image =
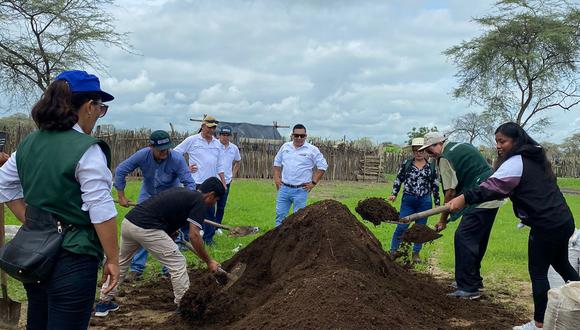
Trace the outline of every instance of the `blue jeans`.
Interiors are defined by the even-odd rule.
[[[431,194],[429,194],[422,196],[416,196],[408,194],[403,194],[400,211],[400,217],[408,216],[408,215],[427,210],[432,208]],[[391,252],[397,251],[401,243],[401,238],[410,225],[408,224],[399,224],[396,228],[391,241]],[[414,243],[412,251],[417,253],[422,249],[422,244],[418,243]],[[427,218],[422,218],[415,221],[415,223],[425,225],[427,222]]]
[[[230,189],[231,182],[230,184],[227,184],[227,188],[225,193],[218,201],[216,205],[217,205],[216,214],[215,213],[216,218],[216,222],[220,223],[221,225],[223,218],[227,201]]]
[[[97,273],[100,261],[94,256],[76,254],[61,249],[52,275],[45,283],[37,284],[24,284],[28,299],[27,330],[69,330],[87,329],[92,310],[95,297],[95,290],[97,283]]]
[[[277,195],[276,204],[276,226],[281,225],[288,213],[292,204],[294,205],[294,212],[295,212],[302,208],[306,207],[308,191],[301,187],[299,188],[293,188],[281,185]]]
[[[142,247],[140,247],[133,257],[130,269],[131,272],[142,273],[145,271],[147,259],[148,257],[148,252]],[[163,265],[162,272],[164,274],[168,274],[168,269],[164,266]]]

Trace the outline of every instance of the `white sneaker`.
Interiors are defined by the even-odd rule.
[[[534,320],[533,320],[529,322],[520,326],[515,326],[511,329],[516,330],[532,330],[543,329],[536,327],[535,322]]]
[[[223,233],[222,229],[217,229],[216,232],[218,235],[223,235]]]

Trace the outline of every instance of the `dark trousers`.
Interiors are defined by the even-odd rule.
[[[39,284],[24,284],[27,294],[28,301],[27,324],[27,330],[82,330],[87,329],[95,297],[99,260],[94,256],[75,254],[62,250],[60,254],[53,273],[51,277],[47,282]]]
[[[478,288],[483,286],[483,280],[480,273],[481,263],[486,251],[491,231],[498,208],[489,209],[479,208],[475,208],[464,215],[455,233],[454,239],[455,257],[455,276],[459,291],[476,292]]]
[[[557,228],[548,230],[536,228],[532,228],[529,235],[528,246],[528,267],[532,285],[532,289],[534,304],[534,320],[543,323],[548,299],[547,293],[550,288],[547,275],[550,264],[560,274],[565,281],[579,281],[580,277],[576,271],[570,264],[568,258],[568,247],[569,239],[573,234],[575,229],[573,219],[564,225]]]
[[[216,222],[220,223],[221,225],[223,218],[227,201],[230,189],[230,187],[231,183],[227,183],[227,188],[225,193],[218,201],[216,205]]]

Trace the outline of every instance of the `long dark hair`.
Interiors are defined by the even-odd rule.
[[[501,125],[496,129],[495,134],[500,133],[505,136],[511,138],[514,142],[511,150],[499,158],[496,167],[497,168],[505,161],[511,157],[517,155],[527,158],[542,165],[547,175],[555,179],[555,176],[552,170],[551,164],[546,155],[544,148],[532,138],[527,133],[519,124],[512,122],[508,122]]]
[[[40,100],[32,107],[31,115],[38,128],[50,131],[62,131],[70,129],[78,122],[78,112],[81,106],[90,100],[97,101],[101,99],[99,93],[72,93],[66,81],[62,80],[56,80],[51,83],[43,94]]]

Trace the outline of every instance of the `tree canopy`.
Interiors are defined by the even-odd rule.
[[[499,118],[503,121],[514,121],[527,128],[541,130],[551,123],[546,110],[555,109],[570,110],[580,102],[580,96],[577,64],[580,59],[580,9],[567,1],[543,0],[503,0],[496,3],[496,13],[475,19],[485,30],[482,35],[445,50],[444,54],[457,66],[456,76],[459,80],[459,85],[454,91],[454,96],[467,99],[484,107],[488,113]]]
[[[56,74],[66,69],[81,68],[105,69],[99,58],[99,47],[120,47],[124,49],[130,49],[125,40],[126,34],[117,32],[113,24],[112,16],[105,10],[112,5],[113,0],[32,0],[26,1],[0,0],[0,92],[10,98],[9,104],[26,103],[29,97],[45,90]]]

